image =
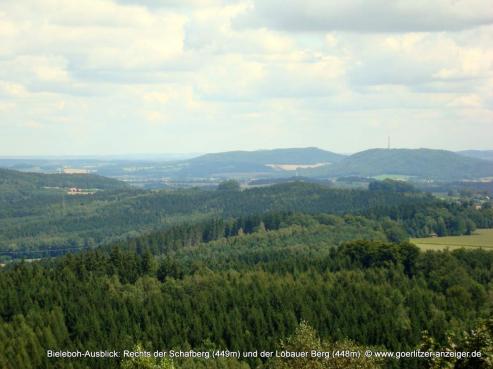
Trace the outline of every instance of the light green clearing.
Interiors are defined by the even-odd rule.
[[[385,174],[381,175],[375,176],[373,178],[377,180],[383,180],[387,179],[403,181],[407,181],[414,177],[410,176],[396,174]]]
[[[493,252],[493,229],[481,229],[476,231],[473,235],[440,237],[419,238],[411,239],[412,242],[423,250],[435,250],[467,248],[480,248],[491,249]]]

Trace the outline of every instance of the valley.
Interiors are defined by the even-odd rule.
[[[260,369],[283,368],[294,360],[307,359],[286,354],[269,357],[227,355],[220,353],[253,352],[364,352],[369,350],[412,351],[430,344],[433,350],[487,350],[489,340],[493,275],[493,209],[488,184],[478,179],[488,171],[488,164],[475,175],[466,174],[484,162],[469,158],[454,161],[457,154],[439,153],[451,172],[464,167],[464,177],[426,176],[435,164],[409,165],[409,151],[372,152],[377,158],[372,167],[359,160],[367,154],[346,157],[302,149],[293,151],[263,152],[254,154],[256,162],[245,161],[252,153],[217,154],[160,165],[170,171],[164,188],[148,175],[155,164],[142,163],[142,178],[148,185],[101,176],[99,172],[81,173],[72,164],[70,173],[33,173],[0,168],[0,368],[125,369],[129,368],[206,369]],[[99,358],[99,352],[165,352],[219,352],[214,360],[196,356],[153,357],[149,355]],[[373,369],[396,369],[395,361],[366,358],[356,364]],[[69,362],[64,358],[43,355],[47,352],[96,352]],[[399,369],[415,369],[432,363],[413,358],[399,361]],[[346,369],[354,366],[343,356],[331,358],[330,363]],[[381,164],[388,154],[396,154],[395,164]],[[467,340],[477,329],[484,333],[484,339]],[[323,365],[329,361],[319,354],[310,363]],[[419,152],[417,157],[422,159],[431,152]],[[339,174],[334,177],[325,170],[330,168]],[[330,158],[334,164],[320,164]]]

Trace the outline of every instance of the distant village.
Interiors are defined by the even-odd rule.
[[[75,187],[71,187],[73,188],[69,188],[67,192],[68,195],[91,195],[95,193],[95,191],[91,191],[87,189],[83,189]]]

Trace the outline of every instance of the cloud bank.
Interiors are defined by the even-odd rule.
[[[493,128],[493,13],[487,1],[415,1],[353,0],[338,4],[312,0],[298,1],[169,0],[147,1],[119,0],[3,0],[0,14],[0,155],[63,154],[115,154],[145,152],[195,152],[299,146],[315,146],[345,152],[385,145],[389,134],[396,145],[406,147],[489,148]]]

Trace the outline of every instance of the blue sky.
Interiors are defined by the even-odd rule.
[[[349,0],[341,3],[315,0],[147,0],[3,0],[0,9],[0,155],[57,155],[204,152],[282,147],[316,146],[338,152],[353,152],[372,147],[384,147],[390,135],[394,147],[427,147],[452,149],[493,148],[493,9],[489,0]]]

